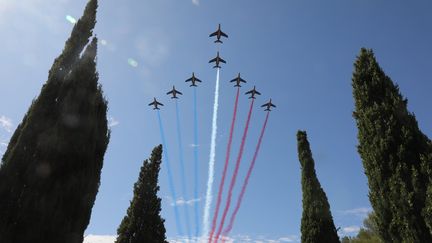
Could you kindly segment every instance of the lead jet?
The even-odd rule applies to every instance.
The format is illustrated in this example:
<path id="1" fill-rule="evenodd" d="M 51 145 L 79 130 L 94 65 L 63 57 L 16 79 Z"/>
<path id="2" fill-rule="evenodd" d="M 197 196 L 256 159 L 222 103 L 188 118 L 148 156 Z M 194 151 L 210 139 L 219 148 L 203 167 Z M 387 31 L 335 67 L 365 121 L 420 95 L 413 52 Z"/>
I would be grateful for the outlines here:
<path id="1" fill-rule="evenodd" d="M 215 32 L 210 34 L 209 37 L 217 36 L 215 37 L 218 39 L 213 42 L 215 43 L 224 43 L 220 40 L 222 36 L 223 37 L 228 38 L 228 35 L 221 31 L 221 26 L 219 23 L 218 28 Z"/>
<path id="2" fill-rule="evenodd" d="M 195 76 L 194 71 L 192 74 L 192 77 L 186 80 L 185 82 L 191 82 L 193 83 L 189 86 L 191 87 L 193 86 L 196 87 L 198 86 L 194 83 L 198 82 L 202 82 L 201 80 L 196 77 Z"/>
<path id="3" fill-rule="evenodd" d="M 158 106 L 158 105 L 163 106 L 163 104 L 157 101 L 155 97 L 153 102 L 148 105 L 150 106 L 154 106 L 153 110 L 160 110 Z"/>
<path id="4" fill-rule="evenodd" d="M 182 95 L 183 95 L 181 92 L 175 89 L 175 86 L 173 86 L 173 89 L 171 91 L 167 92 L 167 95 L 173 94 L 172 95 L 171 99 L 178 99 L 177 94 Z"/>
<path id="5" fill-rule="evenodd" d="M 240 82 L 246 83 L 246 80 L 245 80 L 240 77 L 240 73 L 238 73 L 238 76 L 229 82 L 236 82 L 236 86 L 235 84 L 234 87 L 241 87 L 240 83 L 242 83 Z"/>
<path id="6" fill-rule="evenodd" d="M 271 107 L 272 107 L 276 108 L 277 107 L 273 104 L 271 99 L 270 98 L 269 102 L 266 103 L 261 106 L 261 107 L 265 107 L 267 108 L 263 111 L 271 111 Z"/>
<path id="7" fill-rule="evenodd" d="M 252 95 L 248 98 L 251 99 L 251 98 L 253 99 L 257 98 L 255 97 L 256 93 L 257 95 L 261 95 L 261 93 L 257 91 L 255 85 L 254 88 L 251 90 L 245 93 L 246 94 L 250 94 Z"/>
<path id="8" fill-rule="evenodd" d="M 217 64 L 212 68 L 221 68 L 221 66 L 219 65 L 221 62 L 225 64 L 226 64 L 226 61 L 221 58 L 219 54 L 219 52 L 217 52 L 217 56 L 213 59 L 210 60 L 209 63 L 215 62 Z"/>

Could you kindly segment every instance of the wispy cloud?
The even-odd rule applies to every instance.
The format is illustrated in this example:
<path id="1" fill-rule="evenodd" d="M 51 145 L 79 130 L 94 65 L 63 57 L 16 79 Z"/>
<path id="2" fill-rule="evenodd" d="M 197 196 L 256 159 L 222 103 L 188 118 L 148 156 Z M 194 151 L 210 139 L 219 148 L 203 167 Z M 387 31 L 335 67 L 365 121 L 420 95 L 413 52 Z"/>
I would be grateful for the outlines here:
<path id="1" fill-rule="evenodd" d="M 199 6 L 200 2 L 200 0 L 192 0 L 192 2 L 194 5 Z"/>
<path id="2" fill-rule="evenodd" d="M 170 205 L 173 206 L 183 206 L 188 205 L 186 206 L 191 206 L 200 201 L 201 201 L 201 198 L 197 198 L 188 200 L 186 200 L 183 198 L 179 198 L 174 202 L 171 197 L 167 197 L 168 200 L 171 201 Z"/>
<path id="3" fill-rule="evenodd" d="M 230 243 L 239 242 L 244 243 L 242 242 L 259 243 L 274 243 L 295 242 L 300 242 L 298 236 L 294 235 L 276 238 L 270 238 L 261 236 L 259 237 L 254 237 L 246 235 L 239 235 L 235 236 L 229 237 L 224 237 L 225 242 Z M 114 243 L 116 236 L 106 235 L 89 235 L 84 238 L 84 243 Z M 168 237 L 168 242 L 173 243 L 190 243 L 207 242 L 207 240 L 203 238 L 195 238 L 189 239 L 186 237 Z"/>
<path id="4" fill-rule="evenodd" d="M 352 209 L 344 210 L 338 212 L 344 215 L 351 215 L 356 216 L 361 218 L 365 218 L 372 210 L 371 208 L 365 207 L 361 207 Z"/>
<path id="5" fill-rule="evenodd" d="M 85 237 L 83 243 L 114 243 L 116 239 L 116 236 L 108 235 L 88 235 L 86 236 Z"/>
<path id="6" fill-rule="evenodd" d="M 111 128 L 116 126 L 120 124 L 120 122 L 113 117 L 109 117 L 108 120 L 108 126 Z"/>
<path id="7" fill-rule="evenodd" d="M 0 117 L 0 128 L 1 128 L 8 132 L 9 133 L 11 133 L 14 126 L 14 125 L 11 119 L 3 115 L 1 116 Z"/>
<path id="8" fill-rule="evenodd" d="M 343 233 L 348 234 L 358 233 L 360 231 L 360 227 L 355 225 L 354 226 L 350 226 L 342 228 Z"/>

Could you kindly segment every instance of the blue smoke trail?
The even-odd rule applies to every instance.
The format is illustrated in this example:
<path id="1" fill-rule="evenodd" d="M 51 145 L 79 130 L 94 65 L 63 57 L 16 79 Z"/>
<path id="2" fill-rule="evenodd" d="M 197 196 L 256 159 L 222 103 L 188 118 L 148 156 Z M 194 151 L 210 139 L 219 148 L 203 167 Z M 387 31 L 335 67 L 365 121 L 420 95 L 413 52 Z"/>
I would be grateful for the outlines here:
<path id="1" fill-rule="evenodd" d="M 193 92 L 194 112 L 194 145 L 193 149 L 194 151 L 194 185 L 195 183 L 194 192 L 194 199 L 198 199 L 199 195 L 199 173 L 198 152 L 198 129 L 197 108 L 197 94 L 196 89 L 195 87 Z M 195 234 L 196 238 L 198 238 L 200 231 L 199 210 L 199 201 L 196 201 L 194 205 L 195 215 L 195 225 L 196 223 Z"/>
<path id="2" fill-rule="evenodd" d="M 157 113 L 161 137 L 163 149 L 163 154 L 165 158 L 165 160 L 164 164 L 166 165 L 168 176 L 169 185 L 174 205 L 173 206 L 174 208 L 175 218 L 177 230 L 178 235 L 183 236 L 183 231 L 180 223 L 180 219 L 178 210 L 176 202 L 177 197 L 174 185 L 173 180 L 168 152 L 168 148 L 166 145 L 165 135 L 164 132 L 163 125 L 161 117 L 160 112 L 161 111 L 157 110 Z"/>
<path id="3" fill-rule="evenodd" d="M 188 199 L 187 191 L 186 186 L 184 162 L 183 147 L 181 130 L 180 121 L 180 114 L 177 98 L 175 102 L 176 108 L 176 117 L 177 133 L 178 145 L 180 161 L 181 177 L 182 191 L 184 198 L 185 201 L 189 200 Z M 186 226 L 187 234 L 190 240 L 192 236 L 191 235 L 190 225 L 189 210 L 189 205 L 185 204 L 184 207 L 184 211 L 186 219 Z"/>

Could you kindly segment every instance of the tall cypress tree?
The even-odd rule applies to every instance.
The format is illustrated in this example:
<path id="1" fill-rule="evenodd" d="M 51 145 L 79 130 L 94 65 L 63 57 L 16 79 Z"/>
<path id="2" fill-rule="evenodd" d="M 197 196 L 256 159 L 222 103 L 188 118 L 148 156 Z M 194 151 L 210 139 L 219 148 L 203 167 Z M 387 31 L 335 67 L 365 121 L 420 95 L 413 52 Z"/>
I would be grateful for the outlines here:
<path id="1" fill-rule="evenodd" d="M 301 234 L 302 232 L 301 241 L 303 243 L 314 243 L 318 242 L 325 243 L 336 243 L 340 242 L 332 217 L 329 204 L 325 193 L 321 186 L 316 174 L 314 166 L 314 162 L 307 137 L 306 131 L 298 131 L 297 135 L 298 149 L 298 154 L 302 170 L 303 211 L 301 225 Z"/>
<path id="2" fill-rule="evenodd" d="M 0 170 L 0 238 L 2 243 L 30 242 L 59 243 L 82 243 L 84 231 L 89 222 L 92 207 L 99 187 L 103 158 L 109 139 L 106 115 L 107 105 L 98 82 L 96 67 L 97 39 L 95 38 L 89 43 L 96 20 L 97 0 L 89 0 L 83 16 L 74 27 L 62 53 L 55 61 L 49 73 L 47 82 L 43 87 L 39 96 L 35 99 L 12 137 L 7 150 L 2 159 Z"/>
<path id="3" fill-rule="evenodd" d="M 378 230 L 382 239 L 387 242 L 432 242 L 432 235 L 426 224 L 432 219 L 430 212 L 425 208 L 427 187 L 431 179 L 431 141 L 420 131 L 414 115 L 407 110 L 407 101 L 400 93 L 399 89 L 383 71 L 378 64 L 372 51 L 362 48 L 354 65 L 355 69 L 352 80 L 355 108 L 354 117 L 357 123 L 359 144 L 358 148 L 368 180 L 369 188 L 369 197 L 377 217 Z"/>
<path id="4" fill-rule="evenodd" d="M 162 219 L 160 215 L 161 207 L 161 199 L 156 195 L 159 190 L 158 181 L 158 177 L 160 169 L 162 152 L 162 144 L 153 149 L 151 156 L 149 160 L 145 160 L 141 169 L 138 180 L 134 185 L 134 196 L 127 211 L 127 215 L 123 219 L 117 231 L 118 235 L 116 243 L 167 243 L 165 234 L 164 219 Z"/>

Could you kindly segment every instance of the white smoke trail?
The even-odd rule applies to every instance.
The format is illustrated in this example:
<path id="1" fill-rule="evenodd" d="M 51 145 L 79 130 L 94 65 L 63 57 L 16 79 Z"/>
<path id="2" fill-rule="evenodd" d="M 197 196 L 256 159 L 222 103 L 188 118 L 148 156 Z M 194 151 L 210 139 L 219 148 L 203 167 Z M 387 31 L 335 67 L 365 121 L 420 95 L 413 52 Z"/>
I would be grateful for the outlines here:
<path id="1" fill-rule="evenodd" d="M 209 230 L 210 226 L 210 218 L 209 220 L 210 213 L 210 209 L 212 201 L 212 189 L 214 178 L 214 168 L 216 152 L 216 146 L 217 124 L 218 109 L 219 89 L 219 76 L 220 68 L 218 68 L 217 71 L 215 91 L 213 111 L 211 141 L 209 159 L 208 180 L 207 185 L 206 198 L 204 210 L 203 221 L 203 237 L 204 239 L 208 237 Z"/>

